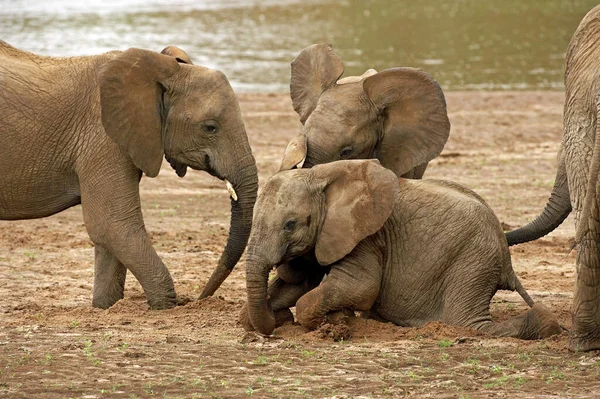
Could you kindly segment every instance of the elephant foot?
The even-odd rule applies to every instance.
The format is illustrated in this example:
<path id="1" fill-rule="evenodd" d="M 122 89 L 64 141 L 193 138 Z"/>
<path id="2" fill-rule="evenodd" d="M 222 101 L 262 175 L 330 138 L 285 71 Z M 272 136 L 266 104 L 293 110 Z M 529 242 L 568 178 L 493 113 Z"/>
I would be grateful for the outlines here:
<path id="1" fill-rule="evenodd" d="M 584 339 L 580 337 L 576 337 L 570 336 L 568 344 L 568 350 L 575 352 L 582 352 L 596 350 L 600 349 L 600 338 L 596 337 L 593 339 Z"/>
<path id="2" fill-rule="evenodd" d="M 571 333 L 569 339 L 568 348 L 570 351 L 577 352 L 591 351 L 600 349 L 600 327 L 594 325 L 591 329 L 589 325 L 584 332 L 582 327 L 577 325 L 572 328 Z"/>
<path id="3" fill-rule="evenodd" d="M 352 337 L 351 330 L 348 324 L 350 319 L 355 317 L 355 314 L 351 310 L 345 309 L 341 311 L 330 312 L 326 315 L 325 321 L 316 331 L 322 336 L 320 337 L 332 339 L 337 342 L 342 341 L 347 341 Z"/>
<path id="4" fill-rule="evenodd" d="M 274 312 L 275 320 L 275 328 L 279 327 L 285 324 L 292 323 L 294 322 L 294 316 L 289 308 L 284 308 Z M 248 312 L 247 303 L 244 303 L 240 312 L 238 319 L 238 321 L 244 329 L 244 330 L 249 332 L 255 330 L 250 320 Z"/>
<path id="5" fill-rule="evenodd" d="M 351 309 L 345 308 L 340 311 L 329 312 L 326 316 L 325 322 L 336 325 L 337 324 L 347 324 L 349 319 L 355 317 L 355 313 Z"/>
<path id="6" fill-rule="evenodd" d="M 536 303 L 528 312 L 525 316 L 519 332 L 519 338 L 531 340 L 545 338 L 562 333 L 563 329 L 554 315 L 546 306 Z"/>
<path id="7" fill-rule="evenodd" d="M 185 306 L 185 305 L 194 301 L 194 299 L 188 296 L 177 296 L 176 299 L 176 306 Z"/>
<path id="8" fill-rule="evenodd" d="M 92 307 L 97 308 L 104 309 L 108 309 L 118 301 L 124 298 L 122 291 L 119 295 L 114 295 L 110 296 L 106 295 L 93 295 L 92 302 Z"/>
<path id="9" fill-rule="evenodd" d="M 173 292 L 163 297 L 151 296 L 147 296 L 147 301 L 150 309 L 155 310 L 163 310 L 172 308 L 178 305 L 177 298 L 175 292 Z"/>

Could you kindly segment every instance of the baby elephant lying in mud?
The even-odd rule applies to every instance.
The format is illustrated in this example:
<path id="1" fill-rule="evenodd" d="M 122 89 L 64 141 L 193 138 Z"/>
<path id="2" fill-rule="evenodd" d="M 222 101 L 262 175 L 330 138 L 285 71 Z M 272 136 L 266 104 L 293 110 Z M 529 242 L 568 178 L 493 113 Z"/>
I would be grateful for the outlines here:
<path id="1" fill-rule="evenodd" d="M 512 268 L 508 246 L 498 219 L 480 196 L 458 184 L 437 180 L 412 180 L 400 178 L 374 160 L 351 160 L 318 165 L 312 168 L 279 172 L 267 182 L 257 201 L 247 258 L 247 281 L 248 301 L 241 313 L 241 321 L 246 329 L 268 334 L 292 316 L 290 307 L 295 306 L 298 322 L 307 329 L 315 329 L 333 313 L 347 309 L 368 312 L 369 316 L 404 326 L 419 326 L 434 320 L 484 331 L 494 335 L 536 339 L 560 333 L 561 328 L 554 316 L 543 305 L 535 304 L 521 285 Z M 531 308 L 526 314 L 500 323 L 493 323 L 489 310 L 490 301 L 498 289 L 517 290 Z M 267 286 L 268 274 L 276 265 L 278 276 Z"/>

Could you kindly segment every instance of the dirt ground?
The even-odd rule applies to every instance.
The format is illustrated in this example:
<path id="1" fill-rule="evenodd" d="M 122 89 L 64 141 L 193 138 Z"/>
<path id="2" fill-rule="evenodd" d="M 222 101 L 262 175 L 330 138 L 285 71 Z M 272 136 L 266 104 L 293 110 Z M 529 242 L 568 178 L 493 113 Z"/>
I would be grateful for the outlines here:
<path id="1" fill-rule="evenodd" d="M 355 319 L 350 326 L 351 337 L 337 342 L 328 328 L 306 333 L 299 325 L 283 325 L 271 338 L 246 333 L 235 321 L 245 297 L 244 258 L 212 299 L 195 300 L 216 264 L 226 239 L 229 217 L 229 199 L 223 183 L 201 172 L 190 171 L 180 180 L 165 162 L 161 174 L 155 179 L 143 178 L 141 188 L 145 221 L 156 248 L 170 270 L 179 296 L 193 299 L 189 304 L 165 311 L 149 311 L 139 283 L 129 274 L 126 286 L 126 298 L 107 310 L 91 309 L 93 273 L 93 246 L 87 235 L 79 206 L 46 219 L 0 223 L 0 398 L 221 398 L 244 397 L 370 398 L 407 396 L 443 398 L 597 397 L 600 386 L 600 355 L 596 353 L 568 353 L 566 333 L 540 342 L 488 337 L 471 330 L 433 323 L 420 328 L 404 328 L 369 320 Z M 542 209 L 554 181 L 556 150 L 561 137 L 563 93 L 557 92 L 447 92 L 448 109 L 452 125 L 451 137 L 442 155 L 430 165 L 425 177 L 451 179 L 474 189 L 488 201 L 506 228 L 514 228 L 530 220 Z M 512 248 L 514 268 L 534 299 L 550 307 L 567 329 L 571 324 L 569 311 L 573 295 L 575 252 L 569 253 L 573 235 L 572 218 L 545 239 Z M 287 141 L 301 129 L 287 94 L 242 94 L 239 98 L 262 182 L 276 170 Z M 499 292 L 491 305 L 494 318 L 502 320 L 525 311 L 527 307 L 516 293 Z"/>

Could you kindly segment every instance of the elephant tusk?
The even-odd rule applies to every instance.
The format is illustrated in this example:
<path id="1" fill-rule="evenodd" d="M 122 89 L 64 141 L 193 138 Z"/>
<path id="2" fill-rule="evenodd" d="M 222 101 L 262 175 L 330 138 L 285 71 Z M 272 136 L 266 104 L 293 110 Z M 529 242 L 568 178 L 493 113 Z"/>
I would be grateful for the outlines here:
<path id="1" fill-rule="evenodd" d="M 238 199 L 236 192 L 232 184 L 227 180 L 225 180 L 226 187 L 231 197 L 234 201 L 237 201 Z"/>
<path id="2" fill-rule="evenodd" d="M 304 157 L 296 166 L 297 169 L 302 169 L 304 163 L 306 159 L 306 157 Z"/>

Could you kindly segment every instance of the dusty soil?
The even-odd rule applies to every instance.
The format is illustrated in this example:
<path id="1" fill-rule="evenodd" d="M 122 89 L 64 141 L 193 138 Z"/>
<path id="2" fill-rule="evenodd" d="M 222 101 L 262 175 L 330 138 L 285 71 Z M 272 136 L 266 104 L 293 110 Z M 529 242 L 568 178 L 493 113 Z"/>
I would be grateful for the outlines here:
<path id="1" fill-rule="evenodd" d="M 157 250 L 172 272 L 178 295 L 192 299 L 189 304 L 165 311 L 149 311 L 139 283 L 129 274 L 126 287 L 126 298 L 106 311 L 90 308 L 93 277 L 93 248 L 84 228 L 80 206 L 42 220 L 0 222 L 0 397 L 21 398 L 110 398 L 291 397 L 361 398 L 414 396 L 421 397 L 596 397 L 600 384 L 600 357 L 598 353 L 568 353 L 566 333 L 548 340 L 527 342 L 514 339 L 488 337 L 471 330 L 433 323 L 420 328 L 403 328 L 374 321 L 354 320 L 346 331 L 329 325 L 316 332 L 306 332 L 298 325 L 285 325 L 268 338 L 244 332 L 235 320 L 245 296 L 244 259 L 213 298 L 195 300 L 215 265 L 226 239 L 229 216 L 229 199 L 222 183 L 204 173 L 191 171 L 180 180 L 165 162 L 162 173 L 155 179 L 143 178 L 141 189 L 146 225 Z M 466 93 L 447 93 L 452 132 L 443 154 L 430 165 L 426 177 L 451 179 L 474 189 L 486 199 L 508 229 L 527 222 L 540 211 L 553 185 L 556 150 L 561 137 L 562 92 Z M 545 239 L 511 249 L 515 270 L 534 299 L 550 307 L 567 329 L 571 323 L 569 312 L 574 284 L 574 252 L 568 253 L 574 231 L 571 219 Z M 287 94 L 240 95 L 241 105 L 262 181 L 275 172 L 288 139 L 301 129 Z M 495 319 L 503 319 L 524 312 L 527 307 L 516 293 L 498 292 L 491 306 Z"/>

